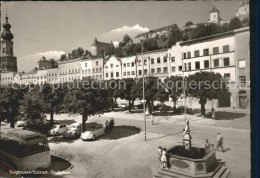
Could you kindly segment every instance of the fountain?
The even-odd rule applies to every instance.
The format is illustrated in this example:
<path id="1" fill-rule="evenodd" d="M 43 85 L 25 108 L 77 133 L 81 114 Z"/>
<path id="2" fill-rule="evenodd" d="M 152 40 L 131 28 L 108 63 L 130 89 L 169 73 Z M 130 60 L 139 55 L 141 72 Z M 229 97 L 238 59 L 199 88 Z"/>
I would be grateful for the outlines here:
<path id="1" fill-rule="evenodd" d="M 189 125 L 189 120 L 185 119 L 186 126 L 183 132 L 183 145 L 177 145 L 167 149 L 168 168 L 162 168 L 157 165 L 151 167 L 151 170 L 154 177 L 159 178 L 173 177 L 188 178 L 192 177 L 197 178 L 217 178 L 222 177 L 224 178 L 230 176 L 230 170 L 225 167 L 224 162 L 217 160 L 215 154 L 215 150 L 197 147 L 192 147 L 191 140 L 192 139 L 190 130 Z"/>

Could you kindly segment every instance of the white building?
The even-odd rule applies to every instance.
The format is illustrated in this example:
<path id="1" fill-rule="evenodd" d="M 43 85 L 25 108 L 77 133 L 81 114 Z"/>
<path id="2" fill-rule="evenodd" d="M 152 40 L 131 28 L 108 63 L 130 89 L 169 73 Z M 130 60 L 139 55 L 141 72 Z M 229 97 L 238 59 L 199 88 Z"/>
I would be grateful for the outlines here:
<path id="1" fill-rule="evenodd" d="M 135 78 L 137 77 L 137 73 L 136 72 L 137 68 L 136 64 L 137 58 L 136 56 L 127 56 L 129 57 L 124 57 L 120 58 L 122 63 L 122 78 Z"/>
<path id="2" fill-rule="evenodd" d="M 71 60 L 59 62 L 58 64 L 59 78 L 59 82 L 63 83 L 64 82 L 71 82 L 75 80 L 80 80 L 81 78 L 81 60 L 80 58 L 78 59 Z"/>
<path id="3" fill-rule="evenodd" d="M 120 58 L 113 56 L 112 56 L 107 59 L 105 59 L 104 66 L 104 80 L 119 79 L 123 78 L 122 77 L 122 63 L 120 59 Z"/>

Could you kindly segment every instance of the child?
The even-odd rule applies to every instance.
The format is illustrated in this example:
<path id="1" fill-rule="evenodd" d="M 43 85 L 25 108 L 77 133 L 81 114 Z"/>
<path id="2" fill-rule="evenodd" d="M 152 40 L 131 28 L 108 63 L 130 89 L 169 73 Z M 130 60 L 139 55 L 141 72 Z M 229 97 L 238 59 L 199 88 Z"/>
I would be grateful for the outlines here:
<path id="1" fill-rule="evenodd" d="M 163 163 L 163 168 L 166 168 L 167 166 L 167 161 L 166 152 L 166 148 L 161 149 L 163 150 L 162 152 L 161 161 L 162 165 Z"/>
<path id="2" fill-rule="evenodd" d="M 157 152 L 158 154 L 158 162 L 161 163 L 162 151 L 162 146 L 158 146 Z"/>

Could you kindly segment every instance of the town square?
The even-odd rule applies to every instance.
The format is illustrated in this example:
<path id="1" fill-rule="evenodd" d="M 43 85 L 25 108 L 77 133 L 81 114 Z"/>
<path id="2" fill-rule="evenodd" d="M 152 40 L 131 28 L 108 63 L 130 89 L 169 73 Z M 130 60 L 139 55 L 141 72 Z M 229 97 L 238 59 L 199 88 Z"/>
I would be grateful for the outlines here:
<path id="1" fill-rule="evenodd" d="M 250 86 L 250 35 L 249 0 L 230 2 L 219 1 L 181 2 L 174 1 L 162 2 L 1 2 L 0 103 L 0 177 L 111 177 L 142 178 L 195 177 L 199 178 L 212 177 L 251 178 L 251 139 L 250 105 L 251 99 Z M 193 7 L 199 8 L 201 12 L 192 11 Z M 157 8 L 158 13 L 152 13 Z"/>

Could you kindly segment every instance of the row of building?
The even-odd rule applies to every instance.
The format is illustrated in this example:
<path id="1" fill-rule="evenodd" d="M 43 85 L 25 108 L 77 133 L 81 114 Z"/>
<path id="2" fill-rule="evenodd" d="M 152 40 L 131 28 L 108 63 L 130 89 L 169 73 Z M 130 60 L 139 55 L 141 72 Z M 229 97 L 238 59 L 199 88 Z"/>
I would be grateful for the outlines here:
<path id="1" fill-rule="evenodd" d="M 168 49 L 163 49 L 141 53 L 133 56 L 123 57 L 117 57 L 113 56 L 105 57 L 96 57 L 85 59 L 80 58 L 76 59 L 58 62 L 58 68 L 46 69 L 41 70 L 37 68 L 27 73 L 19 73 L 14 71 L 2 73 L 0 78 L 2 86 L 10 83 L 27 84 L 61 83 L 73 81 L 74 79 L 80 80 L 84 77 L 91 77 L 98 80 L 105 80 L 129 78 L 140 78 L 143 76 L 155 76 L 161 79 L 171 76 L 187 76 L 194 73 L 202 71 L 211 71 L 220 74 L 229 81 L 231 96 L 223 97 L 218 103 L 219 106 L 226 107 L 245 108 L 248 104 L 250 96 L 250 90 L 247 86 L 247 82 L 250 81 L 250 53 L 249 46 L 250 32 L 249 27 L 245 27 L 233 31 L 183 42 L 179 42 L 175 45 Z"/>

